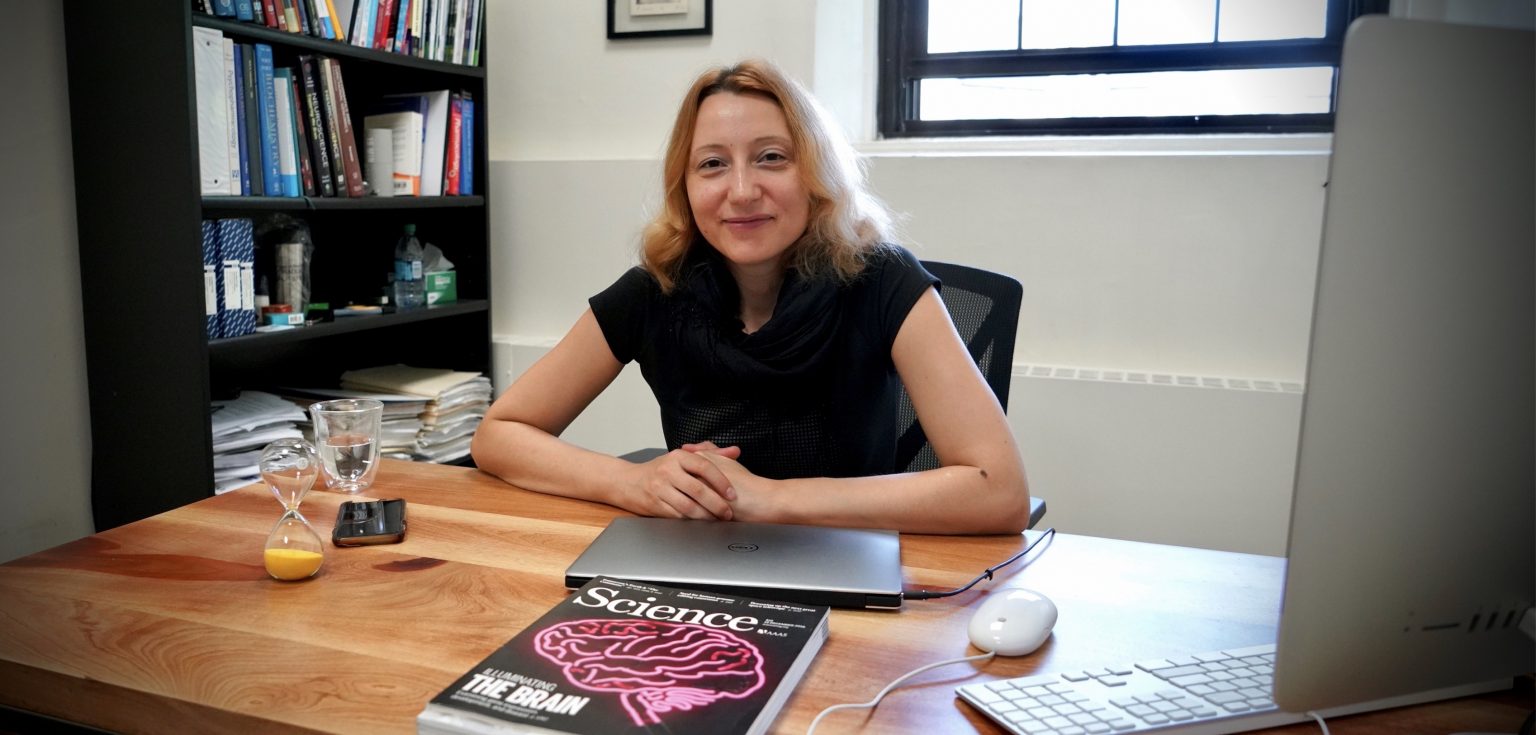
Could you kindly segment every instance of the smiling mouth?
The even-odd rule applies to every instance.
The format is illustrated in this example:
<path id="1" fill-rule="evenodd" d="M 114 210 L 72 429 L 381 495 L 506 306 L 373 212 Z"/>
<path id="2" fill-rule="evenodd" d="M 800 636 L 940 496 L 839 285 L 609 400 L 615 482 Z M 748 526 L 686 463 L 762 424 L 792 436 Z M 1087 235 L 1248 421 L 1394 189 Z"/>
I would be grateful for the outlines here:
<path id="1" fill-rule="evenodd" d="M 772 221 L 772 217 L 765 215 L 734 218 L 727 218 L 723 220 L 724 224 L 728 227 L 742 229 L 752 228 Z"/>

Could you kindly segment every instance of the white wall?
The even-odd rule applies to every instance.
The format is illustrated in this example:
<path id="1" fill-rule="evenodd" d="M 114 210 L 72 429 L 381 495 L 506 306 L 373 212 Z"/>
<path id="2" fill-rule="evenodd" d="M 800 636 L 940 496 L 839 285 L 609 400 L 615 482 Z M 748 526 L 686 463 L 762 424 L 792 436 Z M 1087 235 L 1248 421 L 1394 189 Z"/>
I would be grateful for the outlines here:
<path id="1" fill-rule="evenodd" d="M 539 0 L 491 0 L 487 13 L 488 71 L 491 81 L 489 112 L 495 122 L 489 132 L 492 160 L 594 160 L 652 158 L 659 154 L 677 104 L 691 79 L 710 65 L 749 55 L 775 58 L 800 79 L 811 79 L 813 52 L 812 24 L 817 4 L 812 0 L 774 0 L 770 2 L 715 1 L 713 35 L 607 41 L 604 3 Z"/>
<path id="2" fill-rule="evenodd" d="M 1536 4 L 1525 0 L 1392 0 L 1392 15 L 1417 19 L 1467 24 L 1529 29 L 1536 27 Z"/>
<path id="3" fill-rule="evenodd" d="M 880 155 L 874 158 L 870 177 L 877 191 L 897 210 L 908 214 L 907 239 L 920 257 L 967 263 L 1015 275 L 1026 287 L 1015 360 L 1021 362 L 1301 380 L 1327 164 L 1324 148 L 1303 153 L 1209 153 L 1189 156 L 1131 152 L 1054 154 Z"/>
<path id="4" fill-rule="evenodd" d="M 5 267 L 0 268 L 0 345 L 0 469 L 0 562 L 76 538 L 92 531 L 89 498 L 89 428 L 75 218 L 72 162 L 61 8 L 57 4 L 5 0 L 3 18 L 19 31 L 0 47 L 0 69 L 9 70 L 8 110 L 0 119 L 0 220 L 4 223 L 0 241 Z"/>

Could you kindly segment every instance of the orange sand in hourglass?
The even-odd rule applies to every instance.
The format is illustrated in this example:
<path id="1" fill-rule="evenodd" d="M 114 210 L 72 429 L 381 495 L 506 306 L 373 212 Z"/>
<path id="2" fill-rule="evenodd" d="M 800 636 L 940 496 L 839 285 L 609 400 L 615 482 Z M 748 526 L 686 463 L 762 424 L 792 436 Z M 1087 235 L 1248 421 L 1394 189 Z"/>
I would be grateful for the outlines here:
<path id="1" fill-rule="evenodd" d="M 279 580 L 290 581 L 308 578 L 318 571 L 324 558 L 320 553 L 296 549 L 276 548 L 267 548 L 264 552 L 264 561 L 266 569 L 271 576 Z"/>

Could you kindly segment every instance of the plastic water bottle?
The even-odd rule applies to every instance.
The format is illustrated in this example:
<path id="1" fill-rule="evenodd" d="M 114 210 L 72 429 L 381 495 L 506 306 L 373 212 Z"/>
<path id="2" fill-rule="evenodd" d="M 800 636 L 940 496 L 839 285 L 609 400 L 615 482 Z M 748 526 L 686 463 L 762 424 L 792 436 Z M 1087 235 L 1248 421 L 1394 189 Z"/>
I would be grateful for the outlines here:
<path id="1" fill-rule="evenodd" d="M 394 300 L 397 311 L 418 308 L 425 306 L 425 283 L 423 269 L 423 250 L 415 234 L 415 224 L 409 224 L 404 226 L 404 234 L 396 246 L 394 255 L 395 263 Z"/>

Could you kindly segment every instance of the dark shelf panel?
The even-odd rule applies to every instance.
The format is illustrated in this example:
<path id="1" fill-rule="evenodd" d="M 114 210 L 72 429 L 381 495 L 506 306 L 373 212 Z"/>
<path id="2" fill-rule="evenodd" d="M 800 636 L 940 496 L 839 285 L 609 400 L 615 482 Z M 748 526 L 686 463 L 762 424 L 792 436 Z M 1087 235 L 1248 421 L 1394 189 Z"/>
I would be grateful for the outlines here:
<path id="1" fill-rule="evenodd" d="M 348 333 L 387 328 L 406 324 L 486 312 L 489 308 L 489 302 L 484 300 L 461 300 L 456 303 L 403 312 L 358 316 L 342 317 L 333 321 L 295 329 L 253 334 L 232 338 L 213 340 L 208 343 L 210 353 L 216 355 L 228 351 L 286 345 Z"/>
<path id="2" fill-rule="evenodd" d="M 296 211 L 319 210 L 382 210 L 483 207 L 486 203 L 483 196 L 449 196 L 419 197 L 415 196 L 347 198 L 343 197 L 276 197 L 254 196 L 203 196 L 201 205 L 205 210 Z"/>
<path id="3" fill-rule="evenodd" d="M 331 56 L 417 69 L 462 77 L 484 79 L 486 70 L 482 67 L 427 60 L 408 55 L 363 48 L 346 42 L 336 41 L 273 29 L 249 23 L 226 20 L 193 12 L 192 22 L 194 26 L 216 29 L 228 35 L 253 41 L 311 50 Z"/>

